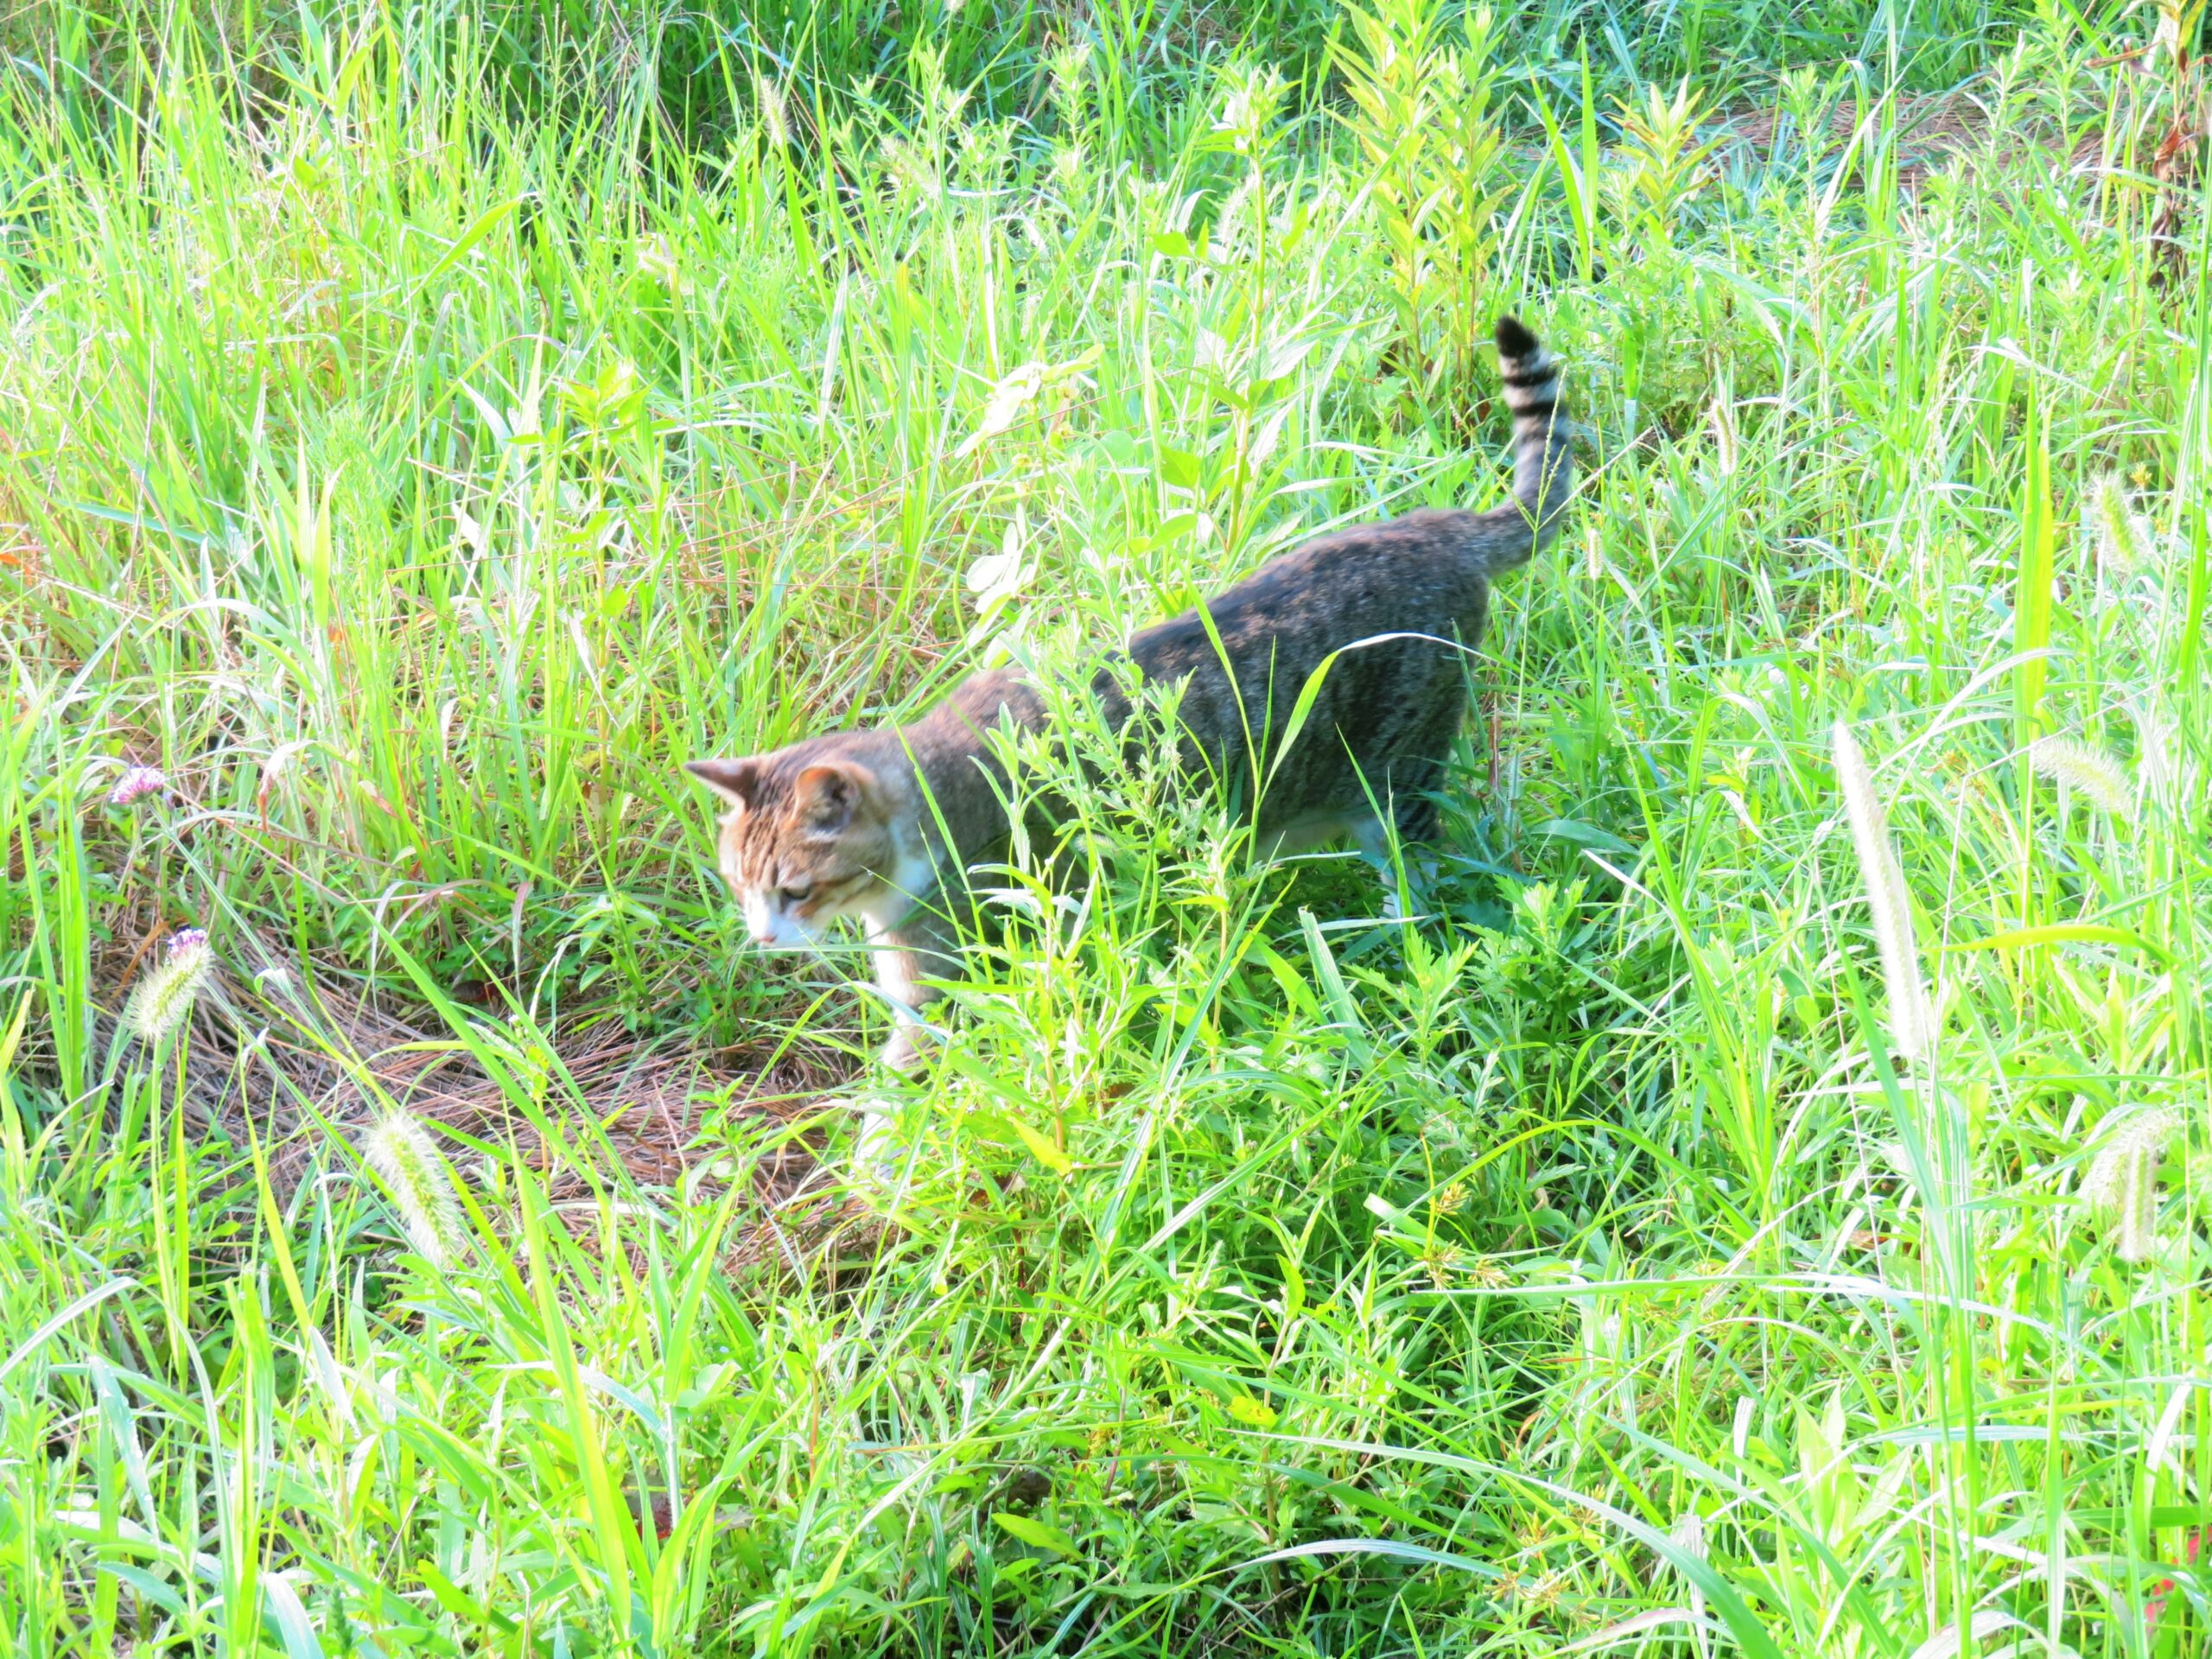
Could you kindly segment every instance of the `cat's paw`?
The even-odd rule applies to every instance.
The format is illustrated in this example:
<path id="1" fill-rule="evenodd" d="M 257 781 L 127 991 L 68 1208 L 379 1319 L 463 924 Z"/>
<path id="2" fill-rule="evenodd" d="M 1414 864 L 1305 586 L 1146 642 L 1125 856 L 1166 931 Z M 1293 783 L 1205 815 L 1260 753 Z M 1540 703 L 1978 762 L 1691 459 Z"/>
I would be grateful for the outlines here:
<path id="1" fill-rule="evenodd" d="M 926 1033 L 925 1028 L 916 1025 L 901 1024 L 895 1028 L 880 1056 L 880 1063 L 893 1071 L 910 1071 L 918 1067 L 925 1057 Z"/>
<path id="2" fill-rule="evenodd" d="M 1433 900 L 1439 867 L 1433 859 L 1423 859 L 1407 866 L 1405 884 L 1415 911 L 1408 917 L 1402 902 L 1400 884 L 1395 874 L 1387 864 L 1377 869 L 1382 892 L 1381 915 L 1386 924 L 1422 923 L 1430 919 L 1434 909 Z"/>
<path id="3" fill-rule="evenodd" d="M 1415 907 L 1411 913 L 1407 913 L 1396 887 L 1391 887 L 1384 890 L 1380 906 L 1381 921 L 1389 925 L 1420 925 L 1433 919 L 1436 913 L 1433 906 L 1427 902 L 1427 895 L 1417 892 L 1412 896 Z"/>
<path id="4" fill-rule="evenodd" d="M 891 1101 L 864 1099 L 855 1103 L 858 1119 L 851 1154 L 852 1173 L 856 1185 L 880 1189 L 894 1188 L 901 1175 L 906 1148 L 900 1140 L 895 1105 Z"/>

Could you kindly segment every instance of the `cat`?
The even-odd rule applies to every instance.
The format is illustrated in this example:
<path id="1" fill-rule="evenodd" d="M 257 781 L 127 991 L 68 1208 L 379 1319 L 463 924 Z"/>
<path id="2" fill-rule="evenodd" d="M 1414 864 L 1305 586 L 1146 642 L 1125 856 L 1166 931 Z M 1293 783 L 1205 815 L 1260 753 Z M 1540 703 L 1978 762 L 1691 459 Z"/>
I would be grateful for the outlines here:
<path id="1" fill-rule="evenodd" d="M 1280 856 L 1349 836 L 1384 874 L 1387 913 L 1396 898 L 1388 864 L 1390 830 L 1408 846 L 1433 840 L 1442 765 L 1464 720 L 1465 685 L 1459 651 L 1483 635 L 1492 578 L 1528 561 L 1553 538 L 1573 486 L 1569 424 L 1559 413 L 1557 361 L 1519 321 L 1506 315 L 1494 325 L 1516 444 L 1514 499 L 1492 511 L 1425 510 L 1324 535 L 1275 558 L 1206 604 L 1219 647 L 1195 610 L 1135 633 L 1123 652 L 1147 682 L 1182 683 L 1176 709 L 1185 758 L 1221 779 L 1266 779 L 1255 823 L 1262 849 Z M 895 1019 L 883 1062 L 906 1070 L 920 1059 L 921 1015 L 957 945 L 944 889 L 976 865 L 1004 861 L 1009 838 L 1004 769 L 984 740 L 997 721 L 1040 729 L 1046 713 L 1035 686 L 1016 668 L 974 674 L 914 724 L 823 735 L 753 757 L 693 760 L 686 767 L 729 805 L 719 828 L 719 866 L 759 946 L 804 948 L 840 918 L 860 919 L 874 948 L 876 978 Z M 1309 674 L 1339 651 L 1287 751 L 1279 740 Z M 1113 673 L 1100 669 L 1091 688 L 1116 729 L 1128 717 L 1129 699 Z"/>

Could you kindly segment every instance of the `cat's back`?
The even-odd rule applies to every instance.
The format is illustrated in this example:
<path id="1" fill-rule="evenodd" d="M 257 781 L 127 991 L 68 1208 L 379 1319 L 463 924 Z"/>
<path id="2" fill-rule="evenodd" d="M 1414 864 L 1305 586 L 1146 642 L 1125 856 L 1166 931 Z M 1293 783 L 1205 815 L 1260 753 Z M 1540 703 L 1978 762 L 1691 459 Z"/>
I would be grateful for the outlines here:
<path id="1" fill-rule="evenodd" d="M 956 685 L 914 730 L 957 747 L 970 745 L 1004 720 L 1023 728 L 1035 728 L 1044 718 L 1043 703 L 1032 680 L 1017 666 L 977 671 Z"/>
<path id="2" fill-rule="evenodd" d="M 1426 508 L 1394 519 L 1354 526 L 1313 539 L 1273 559 L 1204 605 L 1133 634 L 1127 649 L 1149 678 L 1170 678 L 1219 670 L 1220 656 L 1208 633 L 1207 619 L 1233 663 L 1271 658 L 1281 668 L 1313 661 L 1354 641 L 1390 632 L 1420 632 L 1473 639 L 1480 631 L 1487 607 L 1488 581 L 1479 563 L 1462 556 L 1474 513 Z"/>

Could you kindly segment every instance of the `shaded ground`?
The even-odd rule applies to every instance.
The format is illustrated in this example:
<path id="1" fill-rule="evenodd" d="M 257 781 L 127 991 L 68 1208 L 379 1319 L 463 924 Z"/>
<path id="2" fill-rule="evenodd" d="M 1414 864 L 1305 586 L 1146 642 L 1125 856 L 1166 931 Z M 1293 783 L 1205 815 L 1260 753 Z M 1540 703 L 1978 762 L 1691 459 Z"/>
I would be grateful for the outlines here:
<path id="1" fill-rule="evenodd" d="M 487 1010 L 474 1029 L 492 1065 L 443 1027 L 436 1014 L 363 992 L 351 975 L 330 972 L 306 988 L 295 970 L 249 976 L 219 963 L 191 1012 L 182 1096 L 188 1115 L 242 1147 L 257 1140 L 267 1148 L 270 1182 L 282 1203 L 389 1108 L 433 1128 L 457 1167 L 468 1152 L 514 1147 L 524 1165 L 545 1173 L 547 1197 L 581 1233 L 594 1226 L 587 1201 L 606 1185 L 715 1200 L 740 1180 L 750 1188 L 724 1255 L 733 1270 L 777 1258 L 803 1273 L 803 1257 L 826 1243 L 861 1244 L 876 1231 L 866 1207 L 849 1203 L 816 1158 L 839 1103 L 823 1097 L 849 1077 L 849 1058 L 823 1042 L 710 1050 L 666 1038 L 639 1040 L 613 1022 L 571 1014 L 544 1047 L 529 1025 Z M 91 1051 L 97 1071 L 116 1050 L 129 993 L 160 955 L 144 942 L 112 945 L 99 961 L 102 986 L 93 1010 Z M 34 1033 L 25 1057 L 35 1071 L 54 1076 L 50 1034 Z"/>
<path id="2" fill-rule="evenodd" d="M 1999 129 L 1990 105 L 1971 87 L 1936 93 L 1894 95 L 1897 188 L 1909 194 L 1918 191 L 1933 175 L 1960 158 L 1988 149 L 1994 140 L 2008 161 L 2030 149 L 2052 148 L 2055 136 L 2044 122 L 2016 122 Z M 1778 141 L 1795 141 L 1795 121 L 1783 109 L 1770 106 L 1741 108 L 1726 113 L 1719 123 L 1726 144 L 1770 153 Z M 2069 170 L 2079 175 L 2113 165 L 2105 153 L 2107 134 L 2101 124 L 2091 124 L 2068 147 Z M 1861 123 L 1862 112 L 1853 99 L 1845 99 L 1827 112 L 1823 135 L 1831 148 L 1848 143 Z"/>

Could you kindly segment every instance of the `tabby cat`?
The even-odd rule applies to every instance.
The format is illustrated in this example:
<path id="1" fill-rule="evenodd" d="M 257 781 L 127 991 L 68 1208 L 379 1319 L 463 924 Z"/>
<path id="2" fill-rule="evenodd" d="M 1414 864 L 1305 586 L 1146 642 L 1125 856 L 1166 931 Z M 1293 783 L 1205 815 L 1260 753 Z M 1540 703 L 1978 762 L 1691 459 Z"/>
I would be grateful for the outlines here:
<path id="1" fill-rule="evenodd" d="M 1274 560 L 1207 604 L 1218 649 L 1195 610 L 1137 632 L 1126 648 L 1145 680 L 1182 683 L 1177 709 L 1186 753 L 1220 779 L 1268 778 L 1255 820 L 1261 845 L 1280 855 L 1349 836 L 1388 876 L 1385 812 L 1403 843 L 1431 839 L 1441 766 L 1464 718 L 1465 682 L 1454 640 L 1473 645 L 1486 625 L 1491 579 L 1528 560 L 1552 538 L 1572 489 L 1568 423 L 1558 416 L 1557 363 L 1527 327 L 1506 316 L 1494 327 L 1516 440 L 1514 499 L 1488 512 L 1427 510 L 1319 537 Z M 759 945 L 803 947 L 841 917 L 860 918 L 874 949 L 877 980 L 897 1021 L 884 1061 L 905 1068 L 918 1058 L 918 1012 L 935 995 L 924 976 L 944 976 L 955 943 L 943 889 L 975 865 L 1004 861 L 1009 836 L 1004 773 L 984 736 L 1001 719 L 1033 730 L 1046 719 L 1037 689 L 1015 669 L 975 674 L 914 725 L 820 735 L 761 756 L 691 761 L 686 768 L 729 803 L 719 832 L 720 868 Z M 1286 753 L 1277 741 L 1312 671 L 1340 651 Z M 1130 710 L 1119 683 L 1102 669 L 1093 687 L 1117 728 Z"/>

